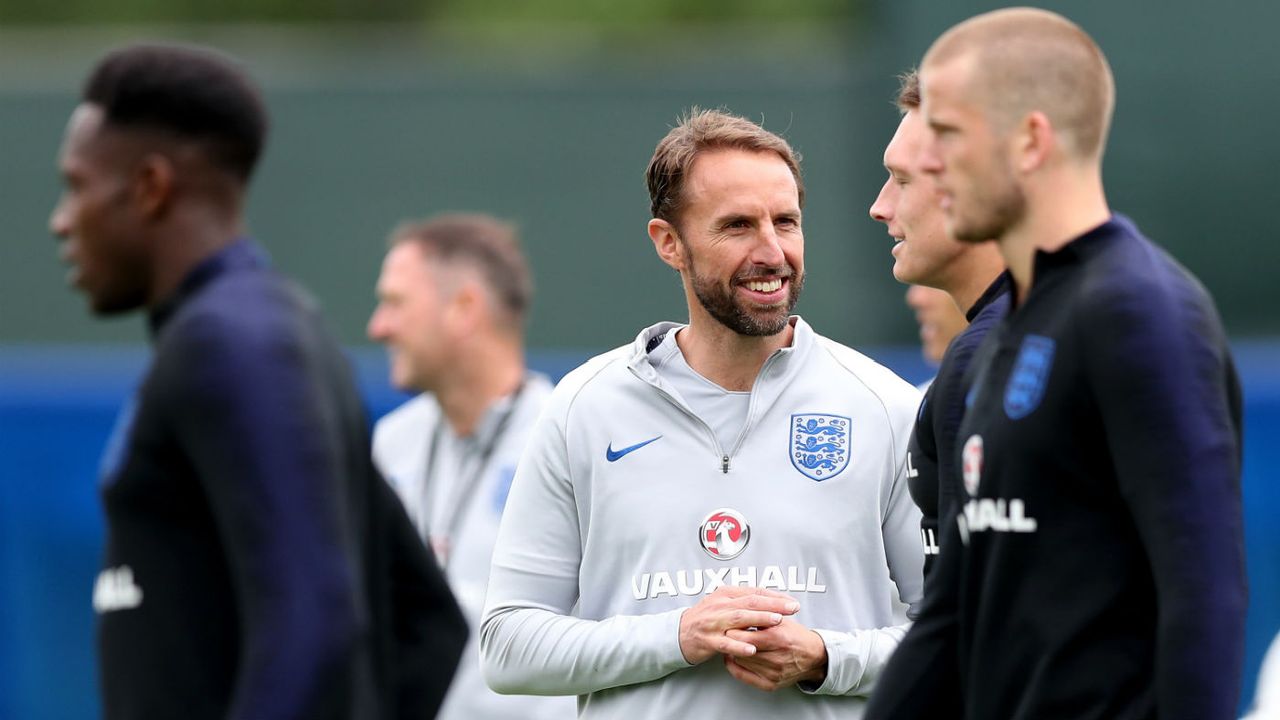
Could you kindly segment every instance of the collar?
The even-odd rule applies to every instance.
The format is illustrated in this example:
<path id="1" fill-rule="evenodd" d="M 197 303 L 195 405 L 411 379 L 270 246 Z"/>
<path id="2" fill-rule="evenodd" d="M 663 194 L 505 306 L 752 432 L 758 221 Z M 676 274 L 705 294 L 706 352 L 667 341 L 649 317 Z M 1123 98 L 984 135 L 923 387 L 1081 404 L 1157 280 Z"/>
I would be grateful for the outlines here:
<path id="1" fill-rule="evenodd" d="M 1131 220 L 1122 214 L 1115 213 L 1107 221 L 1072 240 L 1054 252 L 1036 250 L 1033 260 L 1033 287 L 1048 275 L 1061 268 L 1076 264 L 1096 254 L 1110 241 L 1123 236 L 1137 236 L 1139 233 Z"/>
<path id="2" fill-rule="evenodd" d="M 966 314 L 967 321 L 971 324 L 981 312 L 1001 295 L 1010 292 L 1012 285 L 1011 276 L 1007 270 L 999 274 L 996 278 L 980 296 Z"/>
<path id="3" fill-rule="evenodd" d="M 790 322 L 794 331 L 791 345 L 777 350 L 766 361 L 760 370 L 769 369 L 768 378 L 758 375 L 753 393 L 766 386 L 766 379 L 770 388 L 779 388 L 785 385 L 802 367 L 816 343 L 817 335 L 800 315 L 791 315 Z M 649 355 L 660 348 L 668 334 L 688 325 L 672 322 L 660 322 L 641 331 L 631 346 L 632 351 L 628 365 L 629 369 L 641 379 L 665 390 L 672 391 L 663 383 Z"/>
<path id="4" fill-rule="evenodd" d="M 217 278 L 229 273 L 246 269 L 264 268 L 269 266 L 269 257 L 261 247 L 247 238 L 240 238 L 201 261 L 187 273 L 173 293 L 150 311 L 148 319 L 152 337 L 157 336 L 164 326 L 177 310 L 199 290 Z"/>

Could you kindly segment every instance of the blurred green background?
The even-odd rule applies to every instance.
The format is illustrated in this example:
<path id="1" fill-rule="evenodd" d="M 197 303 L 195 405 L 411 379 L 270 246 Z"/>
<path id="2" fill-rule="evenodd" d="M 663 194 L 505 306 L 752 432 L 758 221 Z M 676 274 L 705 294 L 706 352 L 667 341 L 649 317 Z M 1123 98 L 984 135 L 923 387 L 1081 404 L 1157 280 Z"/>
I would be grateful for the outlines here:
<path id="1" fill-rule="evenodd" d="M 727 2 L 379 0 L 98 1 L 0 0 L 0 343 L 136 342 L 145 339 L 138 319 L 98 324 L 87 317 L 81 299 L 65 289 L 45 220 L 58 192 L 53 155 L 87 69 L 106 48 L 142 38 L 210 43 L 242 58 L 267 91 L 274 122 L 267 153 L 254 183 L 250 213 L 252 229 L 282 267 L 312 288 L 344 342 L 361 343 L 385 235 L 399 220 L 450 210 L 489 211 L 519 223 L 539 282 L 529 341 L 534 348 L 602 349 L 624 343 L 650 321 L 685 317 L 677 280 L 655 257 L 643 228 L 649 213 L 641 174 L 656 142 L 688 105 L 725 106 L 787 136 L 804 156 L 809 198 L 805 220 L 809 281 L 799 309 L 820 331 L 855 346 L 910 343 L 915 329 L 892 277 L 888 236 L 865 213 L 883 179 L 881 153 L 896 124 L 894 74 L 912 65 L 941 30 L 987 3 L 776 1 Z M 1057 3 L 1098 39 L 1114 66 L 1120 99 L 1105 168 L 1110 200 L 1200 276 L 1214 293 L 1233 337 L 1280 334 L 1280 289 L 1265 268 L 1280 269 L 1280 244 L 1268 241 L 1277 193 L 1267 178 L 1280 159 L 1272 128 L 1280 50 L 1266 35 L 1280 24 L 1280 4 L 1237 2 L 1228 10 L 1189 0 L 1171 0 L 1156 13 L 1135 3 L 1089 2 Z"/>

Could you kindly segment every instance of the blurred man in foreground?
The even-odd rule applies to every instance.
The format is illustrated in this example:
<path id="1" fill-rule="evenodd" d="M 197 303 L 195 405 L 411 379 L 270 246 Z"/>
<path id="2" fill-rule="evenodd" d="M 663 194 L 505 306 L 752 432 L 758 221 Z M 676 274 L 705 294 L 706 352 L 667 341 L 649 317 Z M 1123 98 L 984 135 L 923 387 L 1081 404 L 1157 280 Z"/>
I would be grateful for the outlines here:
<path id="1" fill-rule="evenodd" d="M 972 364 L 979 371 L 959 434 L 965 502 L 955 524 L 948 525 L 922 614 L 895 656 L 867 714 L 875 718 L 957 717 L 1025 720 L 1068 716 L 1077 720 L 1127 718 L 1222 720 L 1236 716 L 1243 645 L 1245 587 L 1240 498 L 1241 394 L 1233 364 L 1213 301 L 1196 279 L 1107 205 L 1102 184 L 1102 157 L 1114 102 L 1113 78 L 1101 50 L 1077 25 L 1048 11 L 1020 8 L 982 14 L 950 29 L 930 47 L 921 65 L 922 111 L 930 131 L 921 166 L 936 178 L 949 233 L 963 242 L 996 241 L 1009 269 L 1013 291 L 1010 313 L 991 330 Z"/>
<path id="2" fill-rule="evenodd" d="M 393 385 L 422 393 L 379 421 L 374 429 L 374 460 L 399 494 L 423 538 L 433 550 L 473 630 L 479 626 L 498 526 L 520 453 L 552 387 L 546 376 L 526 370 L 524 360 L 524 328 L 533 293 L 531 275 L 512 226 L 487 216 L 456 214 L 404 225 L 394 232 L 377 285 L 378 305 L 368 323 L 368 336 L 388 347 Z M 576 707 L 570 698 L 500 696 L 488 688 L 480 674 L 477 639 L 474 633 L 440 716 L 444 720 L 535 720 L 574 717 Z"/>
<path id="3" fill-rule="evenodd" d="M 59 159 L 65 190 L 50 220 L 73 283 L 101 316 L 145 308 L 155 351 L 140 390 L 122 413 L 103 464 L 102 492 L 107 524 L 104 568 L 93 590 L 105 718 L 377 718 L 430 716 L 438 707 L 465 639 L 465 627 L 440 574 L 421 548 L 403 511 L 372 465 L 363 406 L 344 358 L 325 330 L 310 297 L 271 270 L 259 247 L 242 236 L 245 190 L 265 139 L 267 118 L 259 93 L 232 62 L 207 50 L 137 45 L 110 54 L 97 65 L 69 122 Z"/>

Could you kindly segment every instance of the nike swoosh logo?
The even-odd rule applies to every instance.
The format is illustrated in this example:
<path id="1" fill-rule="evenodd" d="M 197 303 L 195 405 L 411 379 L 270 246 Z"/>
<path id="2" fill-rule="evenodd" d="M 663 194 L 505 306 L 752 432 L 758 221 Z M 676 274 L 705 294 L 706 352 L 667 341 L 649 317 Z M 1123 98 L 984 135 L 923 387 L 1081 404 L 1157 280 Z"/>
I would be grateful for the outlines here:
<path id="1" fill-rule="evenodd" d="M 612 449 L 611 442 L 606 450 L 606 458 L 608 462 L 615 462 L 630 453 L 660 439 L 662 436 L 660 435 L 655 437 L 616 451 Z"/>

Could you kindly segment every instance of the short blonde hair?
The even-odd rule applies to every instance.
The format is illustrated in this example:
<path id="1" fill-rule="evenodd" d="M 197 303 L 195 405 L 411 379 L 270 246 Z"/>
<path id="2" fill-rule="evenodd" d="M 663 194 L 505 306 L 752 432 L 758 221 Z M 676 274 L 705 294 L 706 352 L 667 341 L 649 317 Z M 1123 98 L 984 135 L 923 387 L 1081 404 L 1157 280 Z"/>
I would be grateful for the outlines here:
<path id="1" fill-rule="evenodd" d="M 992 121 L 1008 126 L 1033 111 L 1043 112 L 1063 139 L 1067 153 L 1083 159 L 1100 160 L 1104 150 L 1115 102 L 1114 80 L 1105 56 L 1092 38 L 1073 22 L 1057 14 L 1035 8 L 1009 8 L 978 15 L 950 28 L 930 47 L 921 65 L 927 82 L 928 70 L 971 54 L 975 62 L 969 90 L 986 111 Z"/>

